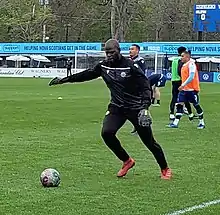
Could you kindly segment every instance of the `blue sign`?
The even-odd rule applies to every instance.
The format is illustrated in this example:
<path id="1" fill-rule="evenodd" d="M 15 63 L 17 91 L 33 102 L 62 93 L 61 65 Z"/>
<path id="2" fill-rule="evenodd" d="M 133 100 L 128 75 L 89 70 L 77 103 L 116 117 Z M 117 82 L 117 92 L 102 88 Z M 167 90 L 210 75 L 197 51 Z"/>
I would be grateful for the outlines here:
<path id="1" fill-rule="evenodd" d="M 199 73 L 199 78 L 200 82 L 216 82 L 220 83 L 220 73 L 206 72 L 199 72 L 198 75 Z M 163 70 L 162 72 L 165 76 L 167 80 L 171 80 L 171 71 L 167 70 Z"/>
<path id="2" fill-rule="evenodd" d="M 216 83 L 220 83 L 220 72 L 215 72 L 214 75 L 214 82 Z"/>
<path id="3" fill-rule="evenodd" d="M 99 51 L 101 50 L 101 43 L 0 43 L 0 53 L 11 54 L 72 54 L 77 50 Z"/>
<path id="4" fill-rule="evenodd" d="M 75 50 L 100 51 L 102 50 L 102 43 L 0 43 L 0 53 L 3 54 L 51 54 L 55 55 L 68 54 L 74 54 Z M 220 42 L 205 42 L 207 43 L 201 42 L 185 42 L 181 43 L 177 42 L 145 42 L 141 43 L 136 43 L 141 47 L 141 52 L 158 53 L 172 55 L 177 55 L 177 48 L 184 45 L 187 49 L 191 50 L 193 56 L 206 56 L 204 55 L 213 56 L 220 56 Z M 130 46 L 134 43 L 120 43 L 120 48 L 121 46 L 122 53 L 128 53 Z"/>
<path id="5" fill-rule="evenodd" d="M 198 75 L 199 73 L 199 78 L 200 82 L 213 82 L 213 77 L 214 73 L 212 72 L 199 72 Z"/>
<path id="6" fill-rule="evenodd" d="M 220 32 L 220 4 L 198 4 L 194 5 L 194 14 L 193 27 L 194 31 L 199 32 L 197 31 L 206 32 Z"/>
<path id="7" fill-rule="evenodd" d="M 129 48 L 133 45 L 131 44 L 136 44 L 140 46 L 141 52 L 143 50 L 142 45 L 142 43 L 120 43 L 120 48 L 123 54 L 123 51 L 129 51 Z"/>
<path id="8" fill-rule="evenodd" d="M 153 52 L 158 52 L 162 53 L 173 54 L 177 55 L 177 51 L 178 47 L 183 46 L 187 48 L 189 50 L 191 50 L 192 55 L 210 55 L 208 56 L 215 55 L 220 55 L 220 43 L 218 42 L 211 43 L 207 42 L 206 43 L 200 42 L 191 43 L 187 42 L 183 43 L 171 42 L 154 42 L 150 43 L 142 43 L 142 48 L 144 51 Z"/>

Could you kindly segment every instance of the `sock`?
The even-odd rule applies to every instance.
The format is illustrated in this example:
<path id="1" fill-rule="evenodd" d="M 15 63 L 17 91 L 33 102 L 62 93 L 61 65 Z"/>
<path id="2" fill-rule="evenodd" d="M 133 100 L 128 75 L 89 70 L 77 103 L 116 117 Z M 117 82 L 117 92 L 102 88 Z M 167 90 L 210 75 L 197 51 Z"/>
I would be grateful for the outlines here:
<path id="1" fill-rule="evenodd" d="M 175 118 L 175 120 L 173 122 L 174 125 L 178 125 L 180 119 Z"/>
<path id="2" fill-rule="evenodd" d="M 194 114 L 192 113 L 188 115 L 190 121 L 192 121 L 194 117 Z"/>
<path id="3" fill-rule="evenodd" d="M 175 115 L 174 114 L 170 114 L 170 119 L 172 119 L 170 120 L 175 119 Z"/>
<path id="4" fill-rule="evenodd" d="M 179 122 L 183 114 L 183 105 L 181 104 L 177 104 L 177 108 L 176 117 L 173 123 L 174 125 L 178 125 Z"/>
<path id="5" fill-rule="evenodd" d="M 152 104 L 154 104 L 155 100 L 155 98 L 152 98 Z"/>
<path id="6" fill-rule="evenodd" d="M 187 102 L 186 101 L 185 106 L 188 112 L 188 114 L 192 114 L 192 110 L 191 106 L 189 102 Z"/>
<path id="7" fill-rule="evenodd" d="M 198 104 L 193 106 L 195 107 L 195 108 L 199 117 L 200 115 L 203 119 L 203 111 L 200 105 Z"/>
<path id="8" fill-rule="evenodd" d="M 205 125 L 204 120 L 205 119 L 200 119 L 199 122 L 199 124 Z"/>
<path id="9" fill-rule="evenodd" d="M 194 114 L 192 112 L 190 115 L 189 113 L 189 118 L 193 118 Z"/>
<path id="10" fill-rule="evenodd" d="M 160 100 L 157 100 L 157 104 L 160 104 Z"/>
<path id="11" fill-rule="evenodd" d="M 195 108 L 199 117 L 199 124 L 205 125 L 203 124 L 205 124 L 204 121 L 203 115 L 203 111 L 200 105 L 198 104 L 193 106 L 195 107 Z"/>

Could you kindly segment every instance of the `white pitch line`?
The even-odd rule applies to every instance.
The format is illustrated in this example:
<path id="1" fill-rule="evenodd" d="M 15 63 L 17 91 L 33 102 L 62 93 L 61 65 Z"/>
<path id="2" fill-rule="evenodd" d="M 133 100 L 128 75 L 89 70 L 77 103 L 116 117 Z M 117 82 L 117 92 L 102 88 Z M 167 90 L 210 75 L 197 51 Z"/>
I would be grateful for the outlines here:
<path id="1" fill-rule="evenodd" d="M 201 203 L 201 204 L 186 208 L 180 210 L 165 214 L 166 215 L 177 215 L 184 214 L 188 212 L 191 212 L 195 210 L 202 209 L 208 207 L 212 205 L 220 204 L 220 199 L 216 200 L 215 200 L 208 202 Z"/>

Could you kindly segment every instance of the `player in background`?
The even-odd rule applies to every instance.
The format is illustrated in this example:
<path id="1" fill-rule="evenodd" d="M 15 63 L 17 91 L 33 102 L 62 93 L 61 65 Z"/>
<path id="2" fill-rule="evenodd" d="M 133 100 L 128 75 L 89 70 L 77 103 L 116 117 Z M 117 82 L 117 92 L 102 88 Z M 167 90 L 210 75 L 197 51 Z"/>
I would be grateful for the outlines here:
<path id="1" fill-rule="evenodd" d="M 175 119 L 175 115 L 174 114 L 176 105 L 179 92 L 178 88 L 180 87 L 182 82 L 181 79 L 181 70 L 183 63 L 181 60 L 181 54 L 187 49 L 184 47 L 180 47 L 177 49 L 178 53 L 178 57 L 175 58 L 172 62 L 171 70 L 172 78 L 171 76 L 172 88 L 172 98 L 170 104 L 170 120 L 174 120 Z M 190 104 L 189 102 L 185 102 L 185 106 L 187 110 L 188 114 L 189 120 L 193 120 L 194 114 L 192 113 L 192 109 Z"/>
<path id="2" fill-rule="evenodd" d="M 72 74 L 71 70 L 72 66 L 72 62 L 71 58 L 68 58 L 66 62 L 67 74 L 67 76 L 73 75 Z"/>
<path id="3" fill-rule="evenodd" d="M 140 56 L 140 46 L 136 44 L 132 44 L 129 50 L 130 59 L 136 63 L 138 64 L 142 71 L 146 74 L 147 70 L 147 69 L 144 58 Z"/>
<path id="4" fill-rule="evenodd" d="M 164 87 L 165 87 L 166 83 L 166 77 L 162 74 L 153 74 L 148 77 L 149 82 L 152 87 L 152 106 L 160 106 L 160 92 L 159 88 Z M 155 101 L 156 99 L 156 103 L 155 105 Z"/>
<path id="5" fill-rule="evenodd" d="M 151 89 L 148 81 L 143 72 L 136 63 L 135 63 L 121 55 L 119 43 L 114 39 L 110 39 L 105 44 L 106 60 L 97 64 L 94 68 L 85 70 L 83 71 L 64 78 L 55 78 L 51 80 L 49 84 L 50 86 L 59 84 L 79 82 L 83 82 L 95 79 L 101 76 L 109 89 L 111 93 L 111 98 L 103 123 L 101 135 L 105 143 L 109 148 L 124 164 L 117 174 L 118 177 L 122 177 L 126 175 L 129 170 L 135 165 L 134 159 L 130 157 L 121 144 L 116 135 L 118 131 L 125 123 L 128 120 L 134 125 L 143 143 L 152 153 L 161 169 L 161 179 L 169 180 L 172 174 L 161 147 L 154 138 L 151 127 L 152 120 L 148 109 L 151 103 Z"/>
<path id="6" fill-rule="evenodd" d="M 139 65 L 139 66 L 145 74 L 147 78 L 147 69 L 146 64 L 144 58 L 143 58 L 139 55 L 140 51 L 140 46 L 136 44 L 132 44 L 129 50 L 130 50 L 129 55 L 130 53 L 130 59 Z M 160 106 L 160 92 L 158 86 L 157 87 L 155 83 L 155 86 L 153 86 L 152 103 L 153 106 Z M 162 79 L 159 81 L 161 85 L 163 82 L 165 85 L 166 81 L 166 80 L 164 76 L 160 76 L 160 77 L 156 75 L 157 76 L 152 76 L 152 78 L 156 78 L 156 80 Z M 157 101 L 156 105 L 155 103 L 155 98 Z M 132 133 L 135 133 L 135 130 L 133 130 Z"/>
<path id="7" fill-rule="evenodd" d="M 177 110 L 175 119 L 171 124 L 170 122 L 169 127 L 174 128 L 178 128 L 178 125 L 183 113 L 183 109 L 184 103 L 188 102 L 193 104 L 194 108 L 195 108 L 199 118 L 199 123 L 197 127 L 198 129 L 202 129 L 205 128 L 205 125 L 203 117 L 203 111 L 199 103 L 199 96 L 198 94 L 200 90 L 200 85 L 198 71 L 195 62 L 191 57 L 191 53 L 187 51 L 184 51 L 181 55 L 181 61 L 184 63 L 181 69 L 181 76 L 182 84 L 178 87 L 179 92 L 177 102 L 178 100 L 177 106 Z"/>

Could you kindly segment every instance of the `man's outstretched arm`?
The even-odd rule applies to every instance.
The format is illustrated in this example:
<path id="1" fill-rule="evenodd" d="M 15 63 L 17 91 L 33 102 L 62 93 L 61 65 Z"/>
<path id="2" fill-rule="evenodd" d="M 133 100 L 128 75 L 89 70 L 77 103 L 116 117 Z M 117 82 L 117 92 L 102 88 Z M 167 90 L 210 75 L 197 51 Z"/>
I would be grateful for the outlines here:
<path id="1" fill-rule="evenodd" d="M 97 78 L 101 76 L 101 69 L 100 64 L 98 64 L 92 69 L 88 69 L 83 71 L 79 73 L 73 74 L 73 75 L 62 78 L 59 78 L 57 77 L 53 79 L 49 82 L 49 86 L 60 84 L 66 83 L 69 82 L 71 83 L 76 82 L 82 82 L 92 80 Z"/>

